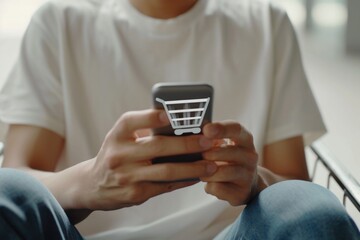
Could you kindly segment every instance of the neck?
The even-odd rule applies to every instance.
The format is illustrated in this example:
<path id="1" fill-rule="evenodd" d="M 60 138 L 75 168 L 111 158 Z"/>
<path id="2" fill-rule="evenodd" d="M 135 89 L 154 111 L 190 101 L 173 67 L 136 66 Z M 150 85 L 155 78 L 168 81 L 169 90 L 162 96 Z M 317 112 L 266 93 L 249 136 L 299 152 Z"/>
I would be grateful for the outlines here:
<path id="1" fill-rule="evenodd" d="M 176 17 L 188 11 L 195 5 L 198 0 L 129 0 L 134 7 L 143 14 L 153 18 L 163 19 L 167 19 Z"/>

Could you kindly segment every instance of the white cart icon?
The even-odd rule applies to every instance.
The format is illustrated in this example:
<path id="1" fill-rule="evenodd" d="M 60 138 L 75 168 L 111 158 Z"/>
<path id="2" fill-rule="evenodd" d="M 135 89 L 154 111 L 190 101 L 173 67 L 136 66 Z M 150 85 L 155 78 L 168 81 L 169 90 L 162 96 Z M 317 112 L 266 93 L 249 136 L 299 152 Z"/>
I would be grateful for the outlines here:
<path id="1" fill-rule="evenodd" d="M 185 133 L 190 133 L 197 134 L 201 132 L 201 125 L 203 121 L 208 105 L 210 101 L 210 97 L 206 98 L 194 99 L 180 100 L 176 100 L 166 101 L 157 97 L 155 101 L 162 103 L 169 119 L 172 127 L 174 130 L 175 135 L 181 135 Z"/>

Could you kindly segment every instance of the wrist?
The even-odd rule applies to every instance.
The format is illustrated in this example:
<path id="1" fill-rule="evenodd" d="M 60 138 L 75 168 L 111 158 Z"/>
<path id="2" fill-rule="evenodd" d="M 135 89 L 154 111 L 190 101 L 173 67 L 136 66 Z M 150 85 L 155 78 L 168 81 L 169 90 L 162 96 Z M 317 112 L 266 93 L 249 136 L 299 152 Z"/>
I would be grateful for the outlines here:
<path id="1" fill-rule="evenodd" d="M 254 198 L 263 190 L 268 187 L 268 186 L 264 180 L 261 175 L 257 174 L 256 177 L 256 179 L 253 184 L 249 198 L 247 202 L 251 202 L 253 198 Z"/>
<path id="2" fill-rule="evenodd" d="M 264 178 L 260 175 L 258 173 L 257 177 L 256 190 L 256 194 L 258 194 L 270 185 L 264 180 Z"/>
<path id="3" fill-rule="evenodd" d="M 86 186 L 83 184 L 87 184 L 86 178 L 88 178 L 89 169 L 91 162 L 89 160 L 80 163 L 72 167 L 66 169 L 62 171 L 55 173 L 53 177 L 46 179 L 46 184 L 57 200 L 64 210 L 71 210 L 82 209 L 80 210 L 86 209 Z"/>

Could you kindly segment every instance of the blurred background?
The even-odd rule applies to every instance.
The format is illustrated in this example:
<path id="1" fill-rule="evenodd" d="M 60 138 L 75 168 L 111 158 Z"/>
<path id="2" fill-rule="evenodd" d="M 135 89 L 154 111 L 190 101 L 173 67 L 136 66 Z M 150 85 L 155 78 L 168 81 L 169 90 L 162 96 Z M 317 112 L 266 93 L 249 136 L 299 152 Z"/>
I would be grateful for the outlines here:
<path id="1" fill-rule="evenodd" d="M 355 179 L 360 182 L 360 49 L 360 0 L 355 0 L 271 0 L 286 9 L 296 29 L 302 51 L 305 68 L 312 88 L 319 105 L 328 129 L 328 134 L 319 140 L 328 149 L 331 156 L 338 160 L 344 169 L 352 174 Z M 0 89 L 3 84 L 17 56 L 21 39 L 31 16 L 34 12 L 45 0 L 0 0 Z M 360 215 L 350 206 L 349 211 L 354 212 L 354 217 L 360 227 Z M 5 131 L 5 126 L 0 126 L 0 143 L 3 139 Z"/>

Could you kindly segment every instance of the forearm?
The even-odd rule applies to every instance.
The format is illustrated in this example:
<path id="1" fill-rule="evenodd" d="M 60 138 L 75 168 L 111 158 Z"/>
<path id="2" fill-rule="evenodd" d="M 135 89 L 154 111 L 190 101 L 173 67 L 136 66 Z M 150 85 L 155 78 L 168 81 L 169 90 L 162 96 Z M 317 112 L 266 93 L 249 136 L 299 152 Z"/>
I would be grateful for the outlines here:
<path id="1" fill-rule="evenodd" d="M 260 184 L 262 181 L 264 186 L 260 186 L 260 191 L 266 187 L 285 180 L 296 179 L 302 180 L 309 181 L 308 167 L 307 167 L 305 154 L 304 149 L 303 136 L 297 136 L 280 141 L 267 145 L 264 147 L 262 163 L 261 165 L 257 167 L 257 173 Z"/>
<path id="2" fill-rule="evenodd" d="M 258 178 L 257 185 L 258 191 L 256 192 L 259 192 L 266 188 L 267 187 L 279 182 L 292 179 L 299 179 L 308 181 L 309 180 L 308 178 L 293 176 L 287 176 L 276 174 L 268 169 L 264 167 L 260 166 L 258 166 L 257 170 Z"/>

